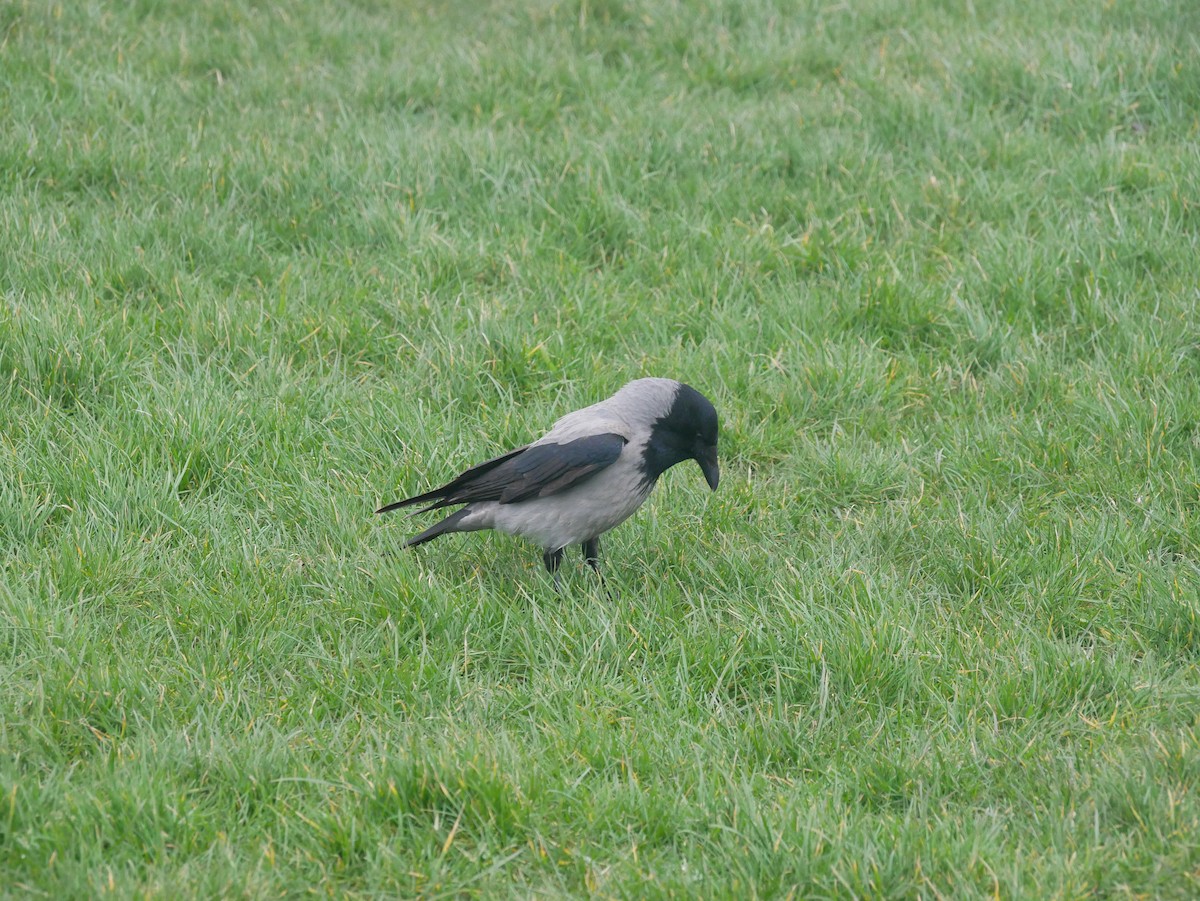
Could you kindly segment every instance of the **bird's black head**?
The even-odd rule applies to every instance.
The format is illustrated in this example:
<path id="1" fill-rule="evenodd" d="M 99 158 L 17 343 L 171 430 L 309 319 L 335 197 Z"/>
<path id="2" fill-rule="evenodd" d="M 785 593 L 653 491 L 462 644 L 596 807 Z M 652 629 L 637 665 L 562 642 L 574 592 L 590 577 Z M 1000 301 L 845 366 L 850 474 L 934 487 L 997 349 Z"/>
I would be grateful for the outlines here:
<path id="1" fill-rule="evenodd" d="M 643 469 L 649 481 L 654 481 L 664 472 L 677 463 L 693 458 L 699 465 L 711 489 L 716 491 L 719 481 L 719 473 L 717 453 L 718 433 L 718 415 L 711 402 L 696 390 L 685 384 L 680 384 L 667 413 L 654 422 L 646 449 Z"/>

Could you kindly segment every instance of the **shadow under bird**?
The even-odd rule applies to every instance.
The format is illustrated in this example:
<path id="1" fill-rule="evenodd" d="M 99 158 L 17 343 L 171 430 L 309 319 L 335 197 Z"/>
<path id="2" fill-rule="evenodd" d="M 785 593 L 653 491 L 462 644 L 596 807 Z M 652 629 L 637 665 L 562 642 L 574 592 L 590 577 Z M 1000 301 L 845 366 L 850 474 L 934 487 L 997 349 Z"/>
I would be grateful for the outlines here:
<path id="1" fill-rule="evenodd" d="M 545 566 L 557 581 L 564 548 L 579 543 L 586 562 L 599 574 L 599 537 L 631 516 L 643 504 L 660 475 L 679 462 L 696 460 L 712 490 L 718 488 L 718 416 L 711 402 L 692 387 L 670 379 L 646 378 L 631 381 L 608 399 L 563 416 L 542 438 L 468 469 L 443 486 L 380 508 L 377 514 L 424 503 L 420 513 L 463 504 L 462 508 L 405 542 L 405 547 L 419 545 L 445 534 L 492 529 L 532 540 L 542 547 Z"/>

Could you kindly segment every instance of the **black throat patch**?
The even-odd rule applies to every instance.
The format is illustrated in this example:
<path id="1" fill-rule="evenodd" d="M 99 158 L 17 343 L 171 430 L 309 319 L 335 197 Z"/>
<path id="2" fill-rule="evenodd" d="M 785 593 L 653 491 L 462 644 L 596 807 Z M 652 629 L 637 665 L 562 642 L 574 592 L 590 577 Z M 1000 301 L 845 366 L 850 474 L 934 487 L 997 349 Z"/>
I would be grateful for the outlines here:
<path id="1" fill-rule="evenodd" d="M 668 468 L 694 457 L 698 443 L 715 445 L 717 438 L 717 414 L 711 403 L 699 392 L 687 385 L 681 383 L 669 411 L 652 425 L 651 434 L 639 467 L 645 481 L 652 485 Z"/>

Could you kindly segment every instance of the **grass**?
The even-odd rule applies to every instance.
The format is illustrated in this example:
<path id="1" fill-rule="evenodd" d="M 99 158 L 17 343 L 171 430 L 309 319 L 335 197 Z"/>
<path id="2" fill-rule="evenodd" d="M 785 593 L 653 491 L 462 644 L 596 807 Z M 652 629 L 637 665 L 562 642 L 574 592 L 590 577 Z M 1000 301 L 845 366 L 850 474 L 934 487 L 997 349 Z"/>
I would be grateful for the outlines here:
<path id="1" fill-rule="evenodd" d="M 1196 272 L 1200 222 L 1200 12 L 1187 4 L 802 2 L 254 3 L 13 3 L 0 10 L 0 766 L 0 892 L 13 896 L 840 897 L 1194 897 L 1200 890 L 1200 326 Z M 606 540 L 611 602 L 573 554 L 562 596 L 552 593 L 535 549 L 501 536 L 467 535 L 400 553 L 413 524 L 371 510 L 537 434 L 558 416 L 645 374 L 677 376 L 712 396 L 723 418 L 721 490 L 710 496 L 694 465 L 672 471 L 640 514 Z"/>

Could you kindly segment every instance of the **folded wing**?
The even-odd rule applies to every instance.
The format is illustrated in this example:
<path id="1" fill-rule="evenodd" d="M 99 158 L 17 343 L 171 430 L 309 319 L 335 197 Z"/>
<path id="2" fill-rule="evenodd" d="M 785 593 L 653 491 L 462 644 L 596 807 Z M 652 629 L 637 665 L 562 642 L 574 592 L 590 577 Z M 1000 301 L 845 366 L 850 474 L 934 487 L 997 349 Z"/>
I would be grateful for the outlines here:
<path id="1" fill-rule="evenodd" d="M 472 467 L 441 487 L 382 507 L 376 512 L 381 513 L 416 504 L 428 504 L 420 512 L 461 504 L 494 501 L 501 503 L 514 503 L 554 494 L 575 485 L 615 462 L 628 440 L 620 434 L 607 433 L 585 437 L 562 443 L 543 443 L 525 446 Z"/>

